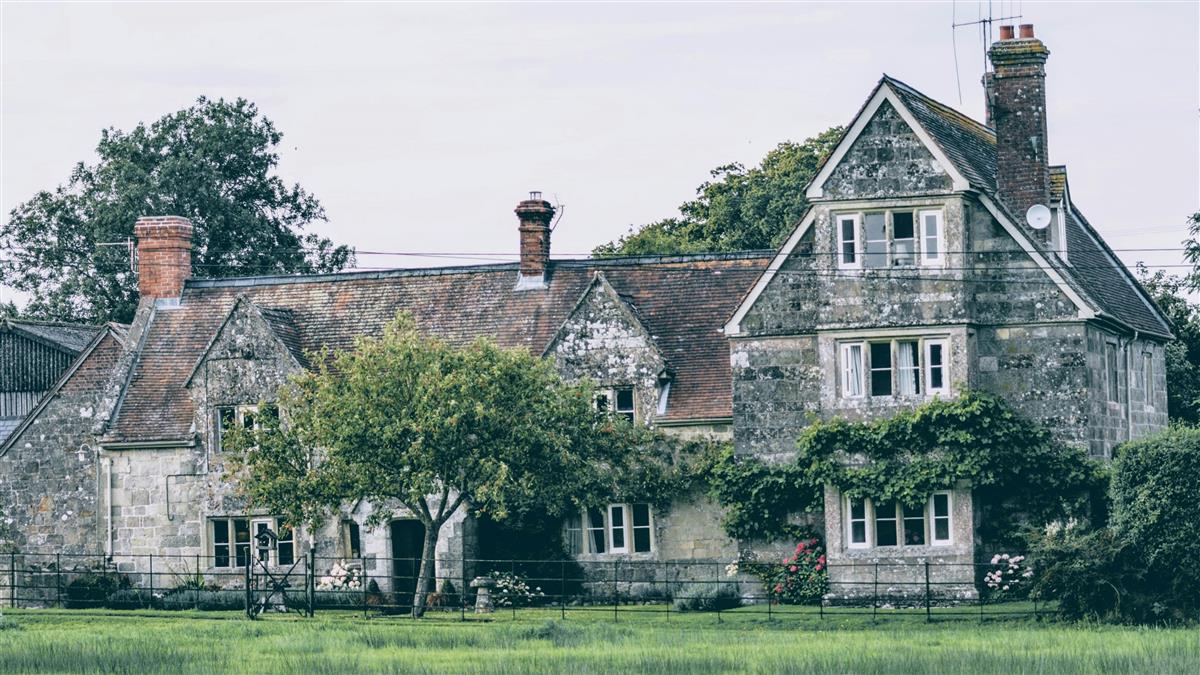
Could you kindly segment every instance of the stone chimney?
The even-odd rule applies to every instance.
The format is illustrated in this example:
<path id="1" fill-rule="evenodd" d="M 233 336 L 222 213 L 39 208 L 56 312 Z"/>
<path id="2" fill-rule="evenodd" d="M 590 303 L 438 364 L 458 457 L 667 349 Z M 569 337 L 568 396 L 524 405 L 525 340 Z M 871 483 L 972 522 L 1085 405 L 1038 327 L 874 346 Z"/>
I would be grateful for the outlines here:
<path id="1" fill-rule="evenodd" d="M 995 130 L 997 145 L 997 185 L 1000 199 L 1023 225 L 1027 209 L 1034 204 L 1049 205 L 1050 187 L 1048 152 L 1045 80 L 1045 64 L 1050 52 L 1041 41 L 1035 38 L 1032 24 L 1020 25 L 1019 37 L 1014 37 L 1012 26 L 1001 26 L 1001 39 L 990 47 L 989 55 L 994 70 L 984 76 L 984 83 L 987 96 L 987 122 Z M 1047 232 L 1030 230 L 1042 237 Z"/>
<path id="2" fill-rule="evenodd" d="M 139 217 L 133 229 L 137 244 L 138 291 L 142 300 L 177 299 L 181 296 L 185 280 L 191 276 L 191 256 L 193 225 L 188 219 L 176 216 Z"/>
<path id="3" fill-rule="evenodd" d="M 531 191 L 528 199 L 520 202 L 514 210 L 519 219 L 520 247 L 520 263 L 517 290 L 546 288 L 546 275 L 550 252 L 550 224 L 556 211 L 550 203 L 542 199 L 540 192 Z"/>

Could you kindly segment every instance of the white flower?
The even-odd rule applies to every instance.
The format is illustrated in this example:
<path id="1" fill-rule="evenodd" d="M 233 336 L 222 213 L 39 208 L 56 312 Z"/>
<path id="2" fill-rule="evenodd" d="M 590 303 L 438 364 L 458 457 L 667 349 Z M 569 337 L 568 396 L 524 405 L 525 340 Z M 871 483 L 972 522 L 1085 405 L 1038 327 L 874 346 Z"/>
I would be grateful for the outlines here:
<path id="1" fill-rule="evenodd" d="M 998 563 L 1000 559 L 1000 555 L 996 553 L 991 560 L 992 565 L 993 564 L 997 564 Z"/>

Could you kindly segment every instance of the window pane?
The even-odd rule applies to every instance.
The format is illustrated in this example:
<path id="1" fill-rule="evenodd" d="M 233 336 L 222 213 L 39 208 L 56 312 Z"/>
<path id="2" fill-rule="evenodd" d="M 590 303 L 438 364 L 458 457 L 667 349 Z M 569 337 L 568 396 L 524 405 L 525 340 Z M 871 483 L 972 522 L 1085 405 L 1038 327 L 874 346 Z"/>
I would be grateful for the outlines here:
<path id="1" fill-rule="evenodd" d="M 1147 405 L 1151 405 L 1154 403 L 1153 396 L 1154 387 L 1153 368 L 1153 355 L 1147 352 L 1143 354 L 1143 376 L 1144 400 Z"/>
<path id="2" fill-rule="evenodd" d="M 865 502 L 861 500 L 856 501 L 851 501 L 850 509 L 851 511 L 851 519 L 857 520 L 858 519 L 865 519 Z"/>
<path id="3" fill-rule="evenodd" d="M 840 220 L 842 262 L 848 264 L 853 264 L 856 259 L 855 240 L 856 242 L 856 224 L 854 218 L 844 218 Z"/>
<path id="4" fill-rule="evenodd" d="M 897 531 L 896 504 L 893 502 L 877 506 L 876 513 L 876 546 L 893 546 L 897 545 L 898 541 Z"/>
<path id="5" fill-rule="evenodd" d="M 936 494 L 933 498 L 933 512 L 935 517 L 949 517 L 949 495 L 943 494 Z"/>
<path id="6" fill-rule="evenodd" d="M 902 395 L 914 395 L 921 393 L 920 377 L 919 344 L 915 341 L 903 341 L 897 343 L 897 377 L 898 393 Z"/>
<path id="7" fill-rule="evenodd" d="M 891 349 L 891 343 L 870 343 L 871 392 L 871 396 L 886 396 L 892 394 Z"/>
<path id="8" fill-rule="evenodd" d="M 343 521 L 344 535 L 344 542 L 347 556 L 351 558 L 357 558 L 361 557 L 361 538 L 359 526 L 355 521 L 349 520 Z"/>
<path id="9" fill-rule="evenodd" d="M 609 410 L 609 398 L 607 394 L 598 394 L 595 398 L 595 403 L 597 411 L 606 412 Z"/>
<path id="10" fill-rule="evenodd" d="M 610 528 L 612 545 L 613 549 L 621 549 L 625 548 L 625 525 L 624 508 L 619 505 L 610 506 L 609 515 L 610 520 L 609 523 Z"/>
<path id="11" fill-rule="evenodd" d="M 632 507 L 632 519 L 634 527 L 649 527 L 650 523 L 650 512 L 648 504 L 634 504 Z"/>
<path id="12" fill-rule="evenodd" d="M 939 218 L 937 214 L 931 213 L 924 214 L 924 229 L 923 254 L 926 259 L 932 259 L 936 260 L 940 255 L 940 243 L 938 222 Z"/>
<path id="13" fill-rule="evenodd" d="M 250 534 L 249 521 L 245 519 L 233 519 L 233 523 L 236 558 L 236 566 L 243 567 L 247 565 L 249 560 L 250 544 Z"/>
<path id="14" fill-rule="evenodd" d="M 567 537 L 567 551 L 572 555 L 577 555 L 583 552 L 583 526 L 581 514 L 575 513 L 567 516 L 565 525 Z"/>
<path id="15" fill-rule="evenodd" d="M 279 525 L 278 534 L 278 564 L 283 565 L 291 565 L 294 561 L 294 544 L 293 529 Z"/>
<path id="16" fill-rule="evenodd" d="M 1106 346 L 1107 374 L 1108 392 L 1108 400 L 1119 403 L 1118 355 L 1117 357 L 1116 345 L 1108 344 Z"/>
<path id="17" fill-rule="evenodd" d="M 219 544 L 229 544 L 229 523 L 225 520 L 217 520 L 213 522 L 213 542 Z"/>
<path id="18" fill-rule="evenodd" d="M 634 418 L 634 397 L 632 388 L 622 388 L 615 391 L 616 406 L 615 411 L 621 416 L 632 422 Z"/>
<path id="19" fill-rule="evenodd" d="M 893 219 L 894 265 L 915 265 L 915 238 L 913 216 L 912 212 L 897 212 L 892 215 Z"/>
<path id="20" fill-rule="evenodd" d="M 866 542 L 866 521 L 857 521 L 851 523 L 851 543 L 857 544 Z"/>
<path id="21" fill-rule="evenodd" d="M 857 397 L 862 395 L 863 351 L 862 344 L 847 345 L 844 354 L 845 361 L 844 368 L 843 391 L 845 396 Z"/>
<path id="22" fill-rule="evenodd" d="M 218 544 L 214 546 L 214 559 L 213 563 L 214 567 L 229 567 L 229 544 Z"/>
<path id="23" fill-rule="evenodd" d="M 869 268 L 878 267 L 885 267 L 887 263 L 887 243 L 884 213 L 869 213 L 864 216 L 866 234 L 865 239 L 865 245 L 864 266 Z"/>
<path id="24" fill-rule="evenodd" d="M 939 390 L 944 388 L 944 364 L 943 343 L 929 343 L 929 377 L 928 388 L 935 390 Z"/>
<path id="25" fill-rule="evenodd" d="M 595 553 L 604 553 L 606 550 L 606 543 L 603 510 L 595 508 L 590 508 L 587 510 L 588 522 L 588 529 L 590 552 Z"/>
<path id="26" fill-rule="evenodd" d="M 950 525 L 949 518 L 934 518 L 934 532 L 933 536 L 935 540 L 942 541 L 948 541 L 950 538 Z"/>
<path id="27" fill-rule="evenodd" d="M 903 508 L 904 520 L 904 541 L 905 545 L 925 545 L 925 511 L 924 506 L 913 507 L 905 505 Z"/>

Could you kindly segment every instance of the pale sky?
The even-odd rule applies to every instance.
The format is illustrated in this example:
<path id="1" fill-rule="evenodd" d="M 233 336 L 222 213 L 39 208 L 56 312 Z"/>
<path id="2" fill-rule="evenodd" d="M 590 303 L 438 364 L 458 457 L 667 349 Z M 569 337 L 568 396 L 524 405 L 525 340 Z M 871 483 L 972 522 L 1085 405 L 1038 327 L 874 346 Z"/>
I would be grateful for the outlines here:
<path id="1" fill-rule="evenodd" d="M 531 189 L 567 206 L 551 242 L 554 255 L 582 255 L 636 225 L 674 214 L 714 167 L 734 160 L 752 165 L 781 140 L 801 140 L 850 119 L 884 71 L 981 120 L 982 42 L 973 27 L 957 31 L 959 100 L 951 22 L 977 19 L 982 3 L 633 4 L 367 4 L 263 3 L 4 4 L 0 8 L 0 207 L 4 215 L 36 192 L 65 182 L 75 162 L 92 159 L 102 127 L 127 129 L 187 106 L 199 96 L 252 99 L 284 134 L 280 174 L 318 195 L 331 218 L 314 231 L 363 250 L 470 253 L 515 260 L 518 243 L 514 206 Z M 1200 3 L 1013 3 L 1053 53 L 1047 63 L 1050 160 L 1068 165 L 1073 199 L 1125 261 L 1177 266 L 1179 251 L 1129 251 L 1133 248 L 1179 248 L 1188 215 L 1200 207 Z M 478 260 L 361 256 L 360 267 L 468 264 Z M 994 1 L 995 16 L 1010 13 L 1010 2 Z"/>

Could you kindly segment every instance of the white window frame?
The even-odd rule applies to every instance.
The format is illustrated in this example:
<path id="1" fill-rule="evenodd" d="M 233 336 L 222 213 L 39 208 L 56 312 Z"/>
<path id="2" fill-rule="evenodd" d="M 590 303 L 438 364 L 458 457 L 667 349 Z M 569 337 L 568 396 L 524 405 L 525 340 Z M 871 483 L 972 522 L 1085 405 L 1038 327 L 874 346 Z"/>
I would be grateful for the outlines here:
<path id="1" fill-rule="evenodd" d="M 639 503 L 626 503 L 627 515 L 627 539 L 630 552 L 636 554 L 644 554 L 653 553 L 655 549 L 654 518 L 652 506 L 648 503 Z M 643 526 L 639 526 L 635 524 L 634 515 L 634 507 L 639 505 L 645 506 L 647 517 L 647 524 Z M 647 530 L 648 551 L 638 551 L 636 544 L 636 532 L 640 529 Z"/>
<path id="2" fill-rule="evenodd" d="M 918 211 L 903 209 L 887 210 L 885 218 L 885 234 L 888 239 L 888 267 L 913 268 L 920 266 L 921 252 L 921 223 Z M 908 213 L 912 218 L 912 238 L 899 238 L 896 234 L 896 217 L 897 213 Z M 910 258 L 913 261 L 909 264 L 901 265 L 897 264 L 898 251 L 897 243 L 902 240 L 911 242 Z"/>
<path id="3" fill-rule="evenodd" d="M 928 545 L 935 546 L 952 545 L 954 536 L 953 507 L 953 494 L 949 491 L 937 491 L 930 496 L 927 506 L 928 513 L 927 524 L 929 535 L 927 539 Z M 940 540 L 937 536 L 936 522 L 939 517 L 935 510 L 935 500 L 936 496 L 945 496 L 947 504 L 947 513 L 944 517 L 947 523 L 947 532 L 948 538 Z"/>
<path id="4" fill-rule="evenodd" d="M 885 545 L 881 546 L 876 544 L 876 524 L 878 517 L 875 502 L 869 498 L 861 499 L 864 509 L 864 542 L 853 542 L 853 524 L 860 521 L 853 518 L 852 511 L 855 500 L 848 497 L 843 497 L 844 519 L 844 546 L 848 549 L 916 549 L 952 545 L 954 537 L 953 494 L 949 489 L 932 492 L 923 507 L 924 544 L 905 544 L 905 522 L 903 505 L 899 501 L 892 502 L 895 509 L 892 518 L 884 518 L 895 522 L 897 541 L 897 545 Z M 934 501 L 936 496 L 946 496 L 948 511 L 945 517 L 949 539 L 940 539 L 936 537 L 936 515 Z"/>
<path id="5" fill-rule="evenodd" d="M 843 213 L 834 215 L 836 234 L 835 239 L 837 243 L 836 257 L 838 269 L 862 269 L 862 257 L 861 216 L 857 213 Z M 849 243 L 853 243 L 854 251 L 854 260 L 850 262 L 844 262 L 844 246 L 847 242 L 843 235 L 843 221 L 852 221 L 854 237 Z"/>
<path id="6" fill-rule="evenodd" d="M 919 244 L 919 250 L 918 254 L 919 266 L 932 267 L 943 267 L 945 263 L 945 255 L 946 251 L 943 213 L 942 209 L 925 209 L 915 211 L 918 219 L 919 234 L 918 238 Z M 925 219 L 927 215 L 935 216 L 936 220 L 937 255 L 931 258 L 926 255 L 926 243 L 928 238 L 925 227 Z"/>
<path id="7" fill-rule="evenodd" d="M 846 548 L 866 549 L 870 548 L 873 537 L 872 518 L 872 511 L 869 499 L 855 500 L 847 496 L 845 500 L 846 528 Z M 864 540 L 856 543 L 853 538 L 853 527 L 855 522 L 863 522 Z M 862 520 L 853 518 L 853 506 L 856 500 L 863 504 L 863 516 Z"/>
<path id="8" fill-rule="evenodd" d="M 922 375 L 925 379 L 923 392 L 925 396 L 948 395 L 950 390 L 949 377 L 949 341 L 944 338 L 932 338 L 922 340 L 923 361 L 921 365 Z M 942 387 L 933 387 L 932 371 L 933 367 L 931 354 L 933 345 L 940 345 L 942 362 L 939 366 L 942 372 Z"/>
<path id="9" fill-rule="evenodd" d="M 594 508 L 600 515 L 601 521 L 598 525 L 593 522 L 589 513 L 589 509 L 586 508 L 582 510 L 582 520 L 584 532 L 584 552 L 595 554 L 602 554 L 607 552 L 608 540 L 608 517 L 606 508 Z M 598 531 L 600 533 L 600 537 L 606 548 L 606 551 L 596 551 L 593 538 Z"/>
<path id="10" fill-rule="evenodd" d="M 258 524 L 264 524 L 278 536 L 283 531 L 282 518 L 267 516 L 234 515 L 207 518 L 208 556 L 212 563 L 210 567 L 224 569 L 240 569 L 244 567 L 238 564 L 237 555 L 236 521 L 246 521 L 249 532 L 248 559 L 256 559 L 260 549 L 255 537 L 258 532 Z M 228 546 L 228 565 L 217 566 L 216 559 L 215 522 L 227 522 L 228 534 L 228 543 L 219 545 Z M 279 566 L 279 543 L 290 543 L 292 547 L 292 561 L 288 565 L 293 563 L 299 558 L 298 539 L 295 528 L 290 528 L 291 538 L 273 541 L 269 551 L 270 555 L 269 566 Z"/>
<path id="11" fill-rule="evenodd" d="M 896 340 L 890 338 L 885 340 L 868 340 L 864 351 L 867 368 L 867 384 L 864 395 L 869 397 L 883 399 L 897 397 L 897 376 Z M 889 360 L 887 370 L 889 377 L 889 393 L 876 395 L 873 391 L 874 372 L 883 372 L 883 368 L 877 367 L 870 355 L 872 345 L 887 345 Z"/>
<path id="12" fill-rule="evenodd" d="M 224 432 L 222 421 L 222 411 L 232 409 L 233 415 L 234 425 L 244 427 L 247 415 L 251 416 L 253 431 L 259 431 L 262 427 L 259 415 L 260 405 L 219 405 L 213 407 L 213 437 L 215 441 L 212 448 L 217 452 L 221 452 L 223 448 Z"/>
<path id="13" fill-rule="evenodd" d="M 629 552 L 629 524 L 628 513 L 624 504 L 611 504 L 607 506 L 606 515 L 608 552 L 615 554 L 624 554 Z M 621 513 L 621 525 L 618 529 L 613 523 L 613 517 L 614 513 Z M 621 545 L 617 546 L 615 540 L 615 534 L 619 528 L 621 536 Z"/>
<path id="14" fill-rule="evenodd" d="M 841 354 L 842 360 L 840 366 L 842 375 L 841 379 L 842 385 L 842 398 L 857 399 L 866 397 L 866 368 L 867 362 L 865 354 L 866 342 L 847 342 L 841 344 Z M 851 370 L 850 366 L 852 359 L 851 353 L 855 347 L 859 351 L 857 360 L 859 364 L 857 394 L 852 394 Z"/>
<path id="15" fill-rule="evenodd" d="M 872 270 L 886 270 L 892 268 L 892 251 L 893 239 L 891 229 L 891 223 L 890 212 L 886 210 L 868 210 L 861 213 L 863 226 L 861 231 L 862 237 L 862 268 Z M 883 231 L 883 239 L 869 239 L 866 225 L 867 216 L 878 215 L 882 217 Z M 872 242 L 879 242 L 883 242 L 883 264 L 878 266 L 870 266 L 865 263 L 868 255 L 875 255 L 868 250 L 868 244 Z"/>

